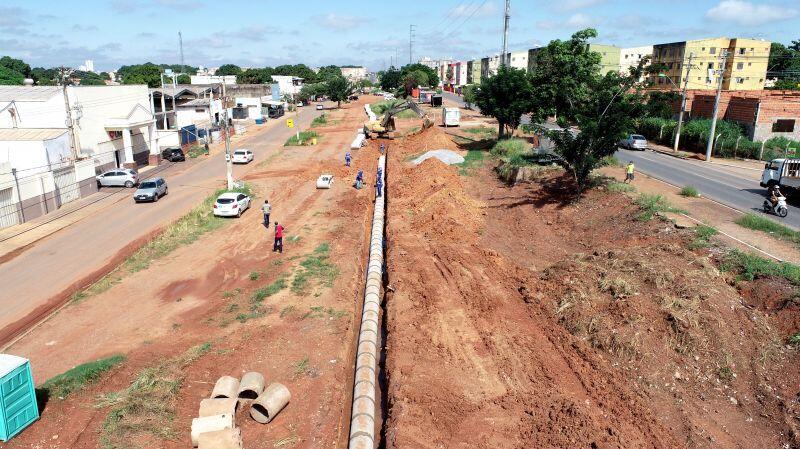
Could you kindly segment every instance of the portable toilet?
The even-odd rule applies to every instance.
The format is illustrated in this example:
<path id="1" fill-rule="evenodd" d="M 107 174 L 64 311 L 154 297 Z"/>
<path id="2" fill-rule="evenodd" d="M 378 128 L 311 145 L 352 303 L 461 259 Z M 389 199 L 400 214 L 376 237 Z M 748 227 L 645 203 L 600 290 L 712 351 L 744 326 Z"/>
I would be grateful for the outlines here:
<path id="1" fill-rule="evenodd" d="M 0 354 L 0 440 L 7 441 L 24 429 L 39 417 L 38 408 L 35 393 L 35 388 L 29 361 L 21 357 L 5 354 Z"/>
<path id="2" fill-rule="evenodd" d="M 450 126 L 459 126 L 460 122 L 460 108 L 451 108 L 443 108 L 443 112 L 442 116 L 443 126 L 447 127 Z"/>

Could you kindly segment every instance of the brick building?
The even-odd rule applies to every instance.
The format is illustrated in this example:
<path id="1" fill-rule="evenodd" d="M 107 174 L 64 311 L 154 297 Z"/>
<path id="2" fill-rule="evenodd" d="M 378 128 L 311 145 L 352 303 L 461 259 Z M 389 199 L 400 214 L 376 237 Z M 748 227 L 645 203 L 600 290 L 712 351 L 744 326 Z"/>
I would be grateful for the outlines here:
<path id="1" fill-rule="evenodd" d="M 752 140 L 763 141 L 773 137 L 784 137 L 800 141 L 800 91 L 763 90 L 743 91 L 728 91 L 721 92 L 718 118 L 738 122 L 745 126 L 747 135 Z M 715 99 L 715 92 L 706 90 L 688 90 L 686 107 L 687 117 L 694 118 L 711 118 Z M 680 106 L 679 102 L 674 105 L 676 115 Z"/>

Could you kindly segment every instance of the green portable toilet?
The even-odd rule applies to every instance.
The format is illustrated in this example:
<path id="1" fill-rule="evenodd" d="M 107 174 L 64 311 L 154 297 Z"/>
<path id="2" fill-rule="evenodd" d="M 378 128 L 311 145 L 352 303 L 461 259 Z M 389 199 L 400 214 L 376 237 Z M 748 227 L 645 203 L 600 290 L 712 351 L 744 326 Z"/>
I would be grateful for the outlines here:
<path id="1" fill-rule="evenodd" d="M 0 354 L 0 440 L 7 441 L 24 429 L 39 417 L 34 384 L 29 361 L 21 357 L 5 354 Z"/>

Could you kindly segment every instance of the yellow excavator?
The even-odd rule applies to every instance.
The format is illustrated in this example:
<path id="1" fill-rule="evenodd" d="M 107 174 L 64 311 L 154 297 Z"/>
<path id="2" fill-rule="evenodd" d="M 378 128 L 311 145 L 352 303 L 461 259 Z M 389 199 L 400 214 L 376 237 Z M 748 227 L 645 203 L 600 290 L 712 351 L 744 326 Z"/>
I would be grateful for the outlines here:
<path id="1" fill-rule="evenodd" d="M 417 104 L 408 101 L 404 101 L 386 110 L 384 114 L 376 120 L 371 120 L 365 123 L 364 128 L 364 133 L 367 138 L 376 137 L 385 137 L 391 139 L 395 137 L 396 126 L 394 116 L 403 111 L 410 109 L 416 113 L 423 121 L 422 128 L 427 129 L 433 124 L 429 117 L 421 110 Z"/>

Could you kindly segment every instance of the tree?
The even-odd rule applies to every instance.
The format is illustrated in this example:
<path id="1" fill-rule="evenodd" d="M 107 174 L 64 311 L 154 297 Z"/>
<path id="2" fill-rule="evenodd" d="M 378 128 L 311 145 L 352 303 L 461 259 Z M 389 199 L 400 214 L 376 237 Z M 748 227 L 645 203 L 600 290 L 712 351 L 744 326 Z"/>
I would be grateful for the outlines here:
<path id="1" fill-rule="evenodd" d="M 480 109 L 482 115 L 495 117 L 498 122 L 498 135 L 500 139 L 504 138 L 505 126 L 510 126 L 513 130 L 519 126 L 521 116 L 530 110 L 533 93 L 533 88 L 524 70 L 501 65 L 496 75 L 483 79 L 475 98 L 475 103 Z"/>
<path id="2" fill-rule="evenodd" d="M 448 84 L 452 84 L 454 76 L 454 71 L 452 65 L 448 65 L 445 76 L 445 82 Z"/>
<path id="3" fill-rule="evenodd" d="M 301 78 L 308 82 L 317 82 L 317 75 L 314 71 L 304 64 L 298 64 L 296 65 L 284 65 L 275 67 L 274 71 L 274 75 L 287 76 L 293 76 Z"/>
<path id="4" fill-rule="evenodd" d="M 20 74 L 25 78 L 29 78 L 31 75 L 31 69 L 30 65 L 19 59 L 12 58 L 8 56 L 3 56 L 0 60 L 0 66 L 5 67 L 10 70 L 16 72 Z"/>
<path id="5" fill-rule="evenodd" d="M 472 105 L 476 102 L 477 92 L 478 89 L 476 85 L 469 84 L 465 86 L 462 91 L 463 95 L 463 100 L 467 108 L 470 109 Z"/>
<path id="6" fill-rule="evenodd" d="M 327 94 L 330 100 L 337 102 L 337 108 L 341 106 L 341 101 L 347 101 L 353 90 L 352 84 L 345 78 L 341 76 L 335 76 L 326 81 L 327 90 Z"/>
<path id="7" fill-rule="evenodd" d="M 668 119 L 672 118 L 675 114 L 673 106 L 681 100 L 681 96 L 679 93 L 671 91 L 667 92 L 663 91 L 650 91 L 647 96 L 646 112 L 647 116 Z"/>
<path id="8" fill-rule="evenodd" d="M 80 85 L 88 86 L 89 85 L 105 85 L 105 79 L 98 74 L 92 72 L 82 71 L 74 71 L 71 75 L 72 78 L 76 78 L 80 80 Z"/>
<path id="9" fill-rule="evenodd" d="M 428 84 L 428 76 L 424 71 L 420 70 L 416 70 L 405 74 L 402 78 L 402 86 L 406 97 L 410 96 L 413 89 L 419 86 L 423 86 Z"/>
<path id="10" fill-rule="evenodd" d="M 36 67 L 31 70 L 31 76 L 37 86 L 38 85 L 49 86 L 56 85 L 58 81 L 58 71 L 54 69 L 47 69 L 40 67 Z"/>
<path id="11" fill-rule="evenodd" d="M 790 79 L 781 79 L 777 80 L 775 84 L 771 89 L 778 90 L 800 90 L 800 77 Z"/>
<path id="12" fill-rule="evenodd" d="M 399 87 L 402 80 L 402 76 L 400 71 L 393 66 L 386 71 L 379 72 L 379 83 L 382 90 L 387 91 L 393 91 Z"/>
<path id="13" fill-rule="evenodd" d="M 179 84 L 191 84 L 191 76 L 187 74 L 183 73 L 179 75 L 178 75 L 176 79 L 176 83 Z"/>
<path id="14" fill-rule="evenodd" d="M 236 65 L 232 64 L 223 64 L 216 70 L 215 75 L 220 76 L 225 76 L 232 75 L 237 76 L 243 72 L 240 67 Z"/>
<path id="15" fill-rule="evenodd" d="M 425 82 L 421 82 L 420 85 L 425 86 L 436 87 L 439 83 L 439 79 L 438 75 L 434 69 L 423 64 L 417 63 L 413 64 L 404 65 L 400 70 L 403 75 L 415 72 L 422 72 L 426 75 Z"/>
<path id="16" fill-rule="evenodd" d="M 326 83 L 313 83 L 311 84 L 304 84 L 300 91 L 298 95 L 299 99 L 303 101 L 307 101 L 312 100 L 326 93 L 328 88 Z"/>
<path id="17" fill-rule="evenodd" d="M 161 87 L 161 67 L 149 62 L 147 63 L 120 67 L 118 74 L 121 78 L 122 84 L 130 85 L 131 84 L 145 84 L 152 88 Z"/>
<path id="18" fill-rule="evenodd" d="M 798 85 L 800 82 L 800 41 L 793 41 L 791 45 L 787 47 L 782 44 L 775 42 L 771 44 L 767 73 L 767 78 L 777 78 L 777 81 L 771 89 L 785 90 L 799 90 Z"/>
<path id="19" fill-rule="evenodd" d="M 271 77 L 275 71 L 270 67 L 266 67 L 264 68 L 254 68 L 248 69 L 237 75 L 237 83 L 244 84 L 270 84 L 272 81 Z"/>
<path id="20" fill-rule="evenodd" d="M 541 130 L 553 141 L 556 151 L 563 159 L 565 167 L 573 176 L 580 192 L 585 188 L 590 174 L 603 158 L 616 152 L 619 139 L 634 128 L 634 120 L 645 113 L 644 97 L 640 92 L 641 85 L 637 83 L 644 71 L 644 66 L 648 61 L 644 60 L 628 75 L 621 75 L 612 71 L 602 77 L 598 75 L 600 56 L 588 50 L 588 39 L 597 36 L 596 30 L 587 29 L 575 33 L 569 41 L 554 40 L 537 55 L 537 65 L 532 74 L 533 90 L 532 117 L 537 123 L 558 111 L 557 120 L 561 130 Z"/>
<path id="21" fill-rule="evenodd" d="M 8 68 L 7 66 L 0 65 L 0 85 L 22 85 L 24 80 L 24 75 L 21 73 Z"/>
<path id="22" fill-rule="evenodd" d="M 320 67 L 316 75 L 316 79 L 323 82 L 328 80 L 330 78 L 336 76 L 342 76 L 342 72 L 340 67 L 333 65 L 326 66 Z"/>

